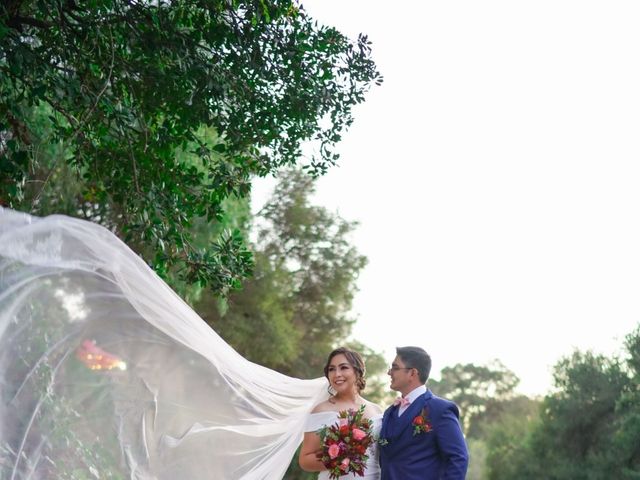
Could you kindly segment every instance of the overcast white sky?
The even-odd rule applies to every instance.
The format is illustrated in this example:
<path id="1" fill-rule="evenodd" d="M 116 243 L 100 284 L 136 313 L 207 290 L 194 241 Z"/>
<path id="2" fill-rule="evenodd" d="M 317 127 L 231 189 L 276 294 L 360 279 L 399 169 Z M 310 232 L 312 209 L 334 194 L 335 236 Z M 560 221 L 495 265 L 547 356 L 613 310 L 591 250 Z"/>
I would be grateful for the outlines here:
<path id="1" fill-rule="evenodd" d="M 640 319 L 640 1 L 441 1 L 315 0 L 303 2 L 311 16 L 352 36 L 364 31 L 372 39 L 374 57 L 385 79 L 356 111 L 356 121 L 340 145 L 341 163 L 320 181 L 316 202 L 361 225 L 353 240 L 370 261 L 360 280 L 354 311 L 359 318 L 354 335 L 392 360 L 395 345 L 419 344 L 432 354 L 435 378 L 442 367 L 468 362 L 483 364 L 497 357 L 522 379 L 521 392 L 542 395 L 551 385 L 551 365 L 577 347 L 613 355 Z M 262 180 L 253 189 L 258 204 L 271 184 Z"/>

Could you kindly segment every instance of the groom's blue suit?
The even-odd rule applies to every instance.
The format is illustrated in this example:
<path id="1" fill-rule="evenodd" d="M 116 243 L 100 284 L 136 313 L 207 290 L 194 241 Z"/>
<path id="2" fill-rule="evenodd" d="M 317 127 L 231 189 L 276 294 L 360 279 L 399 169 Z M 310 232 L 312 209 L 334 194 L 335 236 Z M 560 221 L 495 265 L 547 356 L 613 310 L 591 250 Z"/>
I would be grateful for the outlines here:
<path id="1" fill-rule="evenodd" d="M 385 410 L 380 435 L 379 457 L 383 480 L 464 480 L 468 464 L 468 455 L 466 445 L 459 422 L 459 412 L 457 406 L 451 402 L 433 395 L 428 389 L 425 393 L 412 402 L 404 413 L 398 418 L 398 406 L 393 406 Z M 432 431 L 414 434 L 413 419 L 422 414 L 423 408 Z"/>

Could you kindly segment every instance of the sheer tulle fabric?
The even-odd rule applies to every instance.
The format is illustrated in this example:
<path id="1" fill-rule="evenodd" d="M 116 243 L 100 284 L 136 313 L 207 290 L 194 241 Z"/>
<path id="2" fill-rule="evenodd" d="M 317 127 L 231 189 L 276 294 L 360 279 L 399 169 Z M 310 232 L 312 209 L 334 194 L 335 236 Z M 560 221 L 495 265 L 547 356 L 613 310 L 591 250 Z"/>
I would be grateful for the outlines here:
<path id="1" fill-rule="evenodd" d="M 326 379 L 309 380 L 294 379 L 252 363 L 240 356 L 198 317 L 138 256 L 106 229 L 91 223 L 62 216 L 38 218 L 0 208 L 0 478 L 9 480 L 74 478 L 121 479 L 281 479 L 301 440 L 307 416 L 313 406 L 326 397 Z"/>

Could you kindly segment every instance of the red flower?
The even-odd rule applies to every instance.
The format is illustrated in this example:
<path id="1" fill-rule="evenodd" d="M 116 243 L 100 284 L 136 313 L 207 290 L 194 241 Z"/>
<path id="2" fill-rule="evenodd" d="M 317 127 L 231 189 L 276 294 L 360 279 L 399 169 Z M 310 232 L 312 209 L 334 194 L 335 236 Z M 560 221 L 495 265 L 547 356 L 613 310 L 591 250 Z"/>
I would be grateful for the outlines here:
<path id="1" fill-rule="evenodd" d="M 322 444 L 322 449 L 318 456 L 328 470 L 330 479 L 337 479 L 342 476 L 352 473 L 362 476 L 368 459 L 367 450 L 373 439 L 371 432 L 371 422 L 363 418 L 364 404 L 360 409 L 343 411 L 339 412 L 339 418 L 336 424 L 324 427 L 318 431 Z"/>
<path id="2" fill-rule="evenodd" d="M 426 408 L 423 408 L 418 416 L 414 417 L 412 423 L 414 427 L 413 434 L 414 436 L 423 433 L 427 433 L 432 431 L 433 429 L 431 424 L 428 420 L 428 412 Z"/>

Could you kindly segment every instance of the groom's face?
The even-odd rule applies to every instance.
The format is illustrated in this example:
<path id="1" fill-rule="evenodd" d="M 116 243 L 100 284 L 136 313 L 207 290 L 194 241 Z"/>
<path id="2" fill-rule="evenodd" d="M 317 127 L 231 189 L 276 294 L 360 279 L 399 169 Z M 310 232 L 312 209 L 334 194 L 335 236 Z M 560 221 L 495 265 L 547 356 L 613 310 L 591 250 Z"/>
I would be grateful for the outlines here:
<path id="1" fill-rule="evenodd" d="M 390 388 L 395 391 L 401 392 L 403 394 L 410 392 L 411 373 L 413 369 L 406 366 L 403 360 L 398 356 L 396 356 L 392 363 L 391 367 L 388 371 L 391 380 L 390 384 Z"/>

